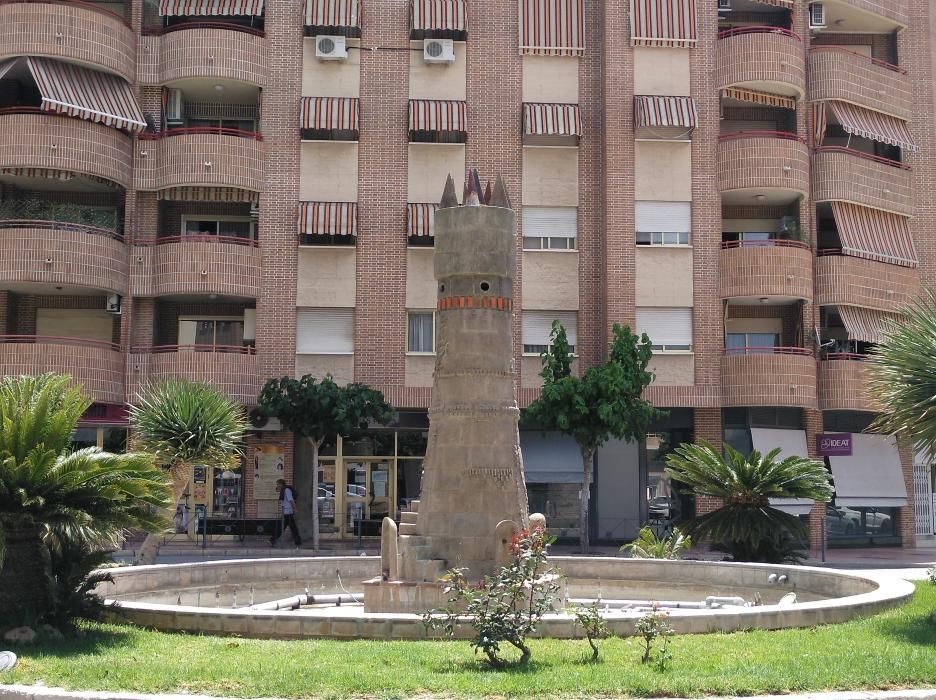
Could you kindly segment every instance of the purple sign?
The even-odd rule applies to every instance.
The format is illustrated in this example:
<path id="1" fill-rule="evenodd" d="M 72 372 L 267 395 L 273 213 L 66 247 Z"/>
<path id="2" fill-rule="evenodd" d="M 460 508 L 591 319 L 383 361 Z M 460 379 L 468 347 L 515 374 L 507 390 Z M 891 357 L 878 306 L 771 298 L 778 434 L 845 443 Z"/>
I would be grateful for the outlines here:
<path id="1" fill-rule="evenodd" d="M 822 433 L 817 435 L 817 451 L 820 456 L 852 456 L 852 433 Z"/>

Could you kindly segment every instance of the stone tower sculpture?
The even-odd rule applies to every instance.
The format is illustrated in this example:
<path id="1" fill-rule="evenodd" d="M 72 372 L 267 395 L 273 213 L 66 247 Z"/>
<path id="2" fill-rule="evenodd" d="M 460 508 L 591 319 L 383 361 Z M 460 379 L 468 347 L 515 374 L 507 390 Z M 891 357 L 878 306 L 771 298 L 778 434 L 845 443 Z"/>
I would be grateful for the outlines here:
<path id="1" fill-rule="evenodd" d="M 436 357 L 428 440 L 418 513 L 405 513 L 397 536 L 394 521 L 385 519 L 382 547 L 383 585 L 375 580 L 365 585 L 365 609 L 393 612 L 420 612 L 445 602 L 436 581 L 448 568 L 467 568 L 470 579 L 495 572 L 512 531 L 528 525 L 527 499 L 520 448 L 512 350 L 513 290 L 516 262 L 515 217 L 502 179 L 482 192 L 477 171 L 471 171 L 462 206 L 458 204 L 452 177 L 448 178 L 440 206 L 435 215 L 435 277 L 437 282 Z"/>

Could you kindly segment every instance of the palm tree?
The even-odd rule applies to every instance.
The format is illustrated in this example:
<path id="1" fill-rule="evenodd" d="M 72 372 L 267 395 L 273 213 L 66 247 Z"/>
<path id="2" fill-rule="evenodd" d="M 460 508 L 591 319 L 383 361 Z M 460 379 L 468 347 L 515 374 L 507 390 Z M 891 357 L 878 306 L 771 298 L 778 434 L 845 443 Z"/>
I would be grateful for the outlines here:
<path id="1" fill-rule="evenodd" d="M 889 434 L 902 434 L 911 438 L 918 452 L 936 455 L 936 352 L 936 293 L 928 289 L 915 304 L 904 310 L 902 315 L 891 322 L 882 343 L 871 352 L 872 358 L 868 364 L 869 376 L 869 393 L 883 405 L 884 409 L 874 423 L 874 428 Z"/>
<path id="2" fill-rule="evenodd" d="M 159 529 L 165 525 L 159 513 L 169 502 L 169 485 L 149 454 L 110 454 L 93 447 L 71 452 L 71 439 L 78 421 L 92 401 L 72 386 L 69 376 L 48 374 L 37 377 L 5 377 L 0 380 L 0 621 L 38 620 L 51 609 L 54 601 L 49 549 L 60 550 L 64 543 L 87 550 L 113 544 L 125 528 Z"/>
<path id="3" fill-rule="evenodd" d="M 191 478 L 193 465 L 226 468 L 237 467 L 244 433 L 248 427 L 244 407 L 216 386 L 180 378 L 173 378 L 146 387 L 137 403 L 130 407 L 130 421 L 135 448 L 155 455 L 157 463 L 169 466 L 172 485 L 172 506 L 177 503 Z M 138 551 L 137 563 L 153 563 L 158 550 L 159 536 L 151 533 Z"/>
<path id="4" fill-rule="evenodd" d="M 723 507 L 690 521 L 689 527 L 693 537 L 710 541 L 718 548 L 731 554 L 736 561 L 756 561 L 778 563 L 791 558 L 789 542 L 800 542 L 807 530 L 798 518 L 770 506 L 770 498 L 803 498 L 827 503 L 834 493 L 823 463 L 792 455 L 778 461 L 781 450 L 777 448 L 764 455 L 754 450 L 746 457 L 726 443 L 723 457 L 709 443 L 697 444 L 683 444 L 667 457 L 668 471 L 673 478 L 690 486 L 697 494 L 715 497 L 723 500 Z"/>

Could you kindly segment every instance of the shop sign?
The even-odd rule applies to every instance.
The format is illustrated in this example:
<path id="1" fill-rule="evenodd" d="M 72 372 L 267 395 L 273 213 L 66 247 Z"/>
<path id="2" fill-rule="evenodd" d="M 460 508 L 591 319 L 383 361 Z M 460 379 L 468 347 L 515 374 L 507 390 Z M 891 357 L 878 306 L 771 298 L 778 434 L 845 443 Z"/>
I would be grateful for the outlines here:
<path id="1" fill-rule="evenodd" d="M 822 433 L 817 435 L 817 451 L 820 456 L 852 456 L 852 433 Z"/>

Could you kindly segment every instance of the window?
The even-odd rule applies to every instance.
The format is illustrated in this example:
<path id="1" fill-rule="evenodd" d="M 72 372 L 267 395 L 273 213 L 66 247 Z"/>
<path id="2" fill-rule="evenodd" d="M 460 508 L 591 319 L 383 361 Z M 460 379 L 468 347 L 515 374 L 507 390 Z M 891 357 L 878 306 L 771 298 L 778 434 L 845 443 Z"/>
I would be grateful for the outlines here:
<path id="1" fill-rule="evenodd" d="M 354 350 L 354 326 L 353 309 L 299 308 L 297 312 L 297 354 L 352 354 Z"/>
<path id="2" fill-rule="evenodd" d="M 523 354 L 540 354 L 549 348 L 553 321 L 557 321 L 565 328 L 568 342 L 570 347 L 570 352 L 574 352 L 577 341 L 577 311 L 534 311 L 523 310 L 521 317 Z"/>
<path id="3" fill-rule="evenodd" d="M 726 333 L 726 351 L 731 354 L 773 354 L 776 347 L 780 346 L 780 337 L 777 333 Z"/>
<path id="4" fill-rule="evenodd" d="M 523 250 L 575 250 L 577 233 L 577 207 L 542 207 L 528 206 L 523 208 Z"/>
<path id="5" fill-rule="evenodd" d="M 635 232 L 636 244 L 640 246 L 686 246 L 690 244 L 691 218 L 691 202 L 636 201 L 635 206 Z"/>
<path id="6" fill-rule="evenodd" d="M 737 242 L 752 243 L 768 241 L 777 237 L 775 233 L 763 231 L 741 231 L 737 232 L 722 232 L 722 238 L 723 242 Z"/>
<path id="7" fill-rule="evenodd" d="M 182 235 L 211 235 L 231 237 L 252 240 L 255 236 L 255 221 L 249 217 L 223 216 L 206 216 L 204 217 L 184 217 L 182 224 Z"/>
<path id="8" fill-rule="evenodd" d="M 435 314 L 431 311 L 416 311 L 408 313 L 408 337 L 407 352 L 412 353 L 420 353 L 429 354 L 434 353 L 434 326 Z"/>
<path id="9" fill-rule="evenodd" d="M 650 339 L 654 350 L 663 352 L 682 351 L 691 351 L 693 334 L 692 308 L 645 307 L 636 309 L 636 319 L 637 335 L 646 333 Z"/>
<path id="10" fill-rule="evenodd" d="M 178 321 L 178 346 L 219 346 L 240 347 L 244 346 L 244 329 L 245 325 L 243 317 L 220 317 L 216 318 L 206 317 L 180 317 Z"/>

